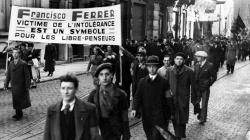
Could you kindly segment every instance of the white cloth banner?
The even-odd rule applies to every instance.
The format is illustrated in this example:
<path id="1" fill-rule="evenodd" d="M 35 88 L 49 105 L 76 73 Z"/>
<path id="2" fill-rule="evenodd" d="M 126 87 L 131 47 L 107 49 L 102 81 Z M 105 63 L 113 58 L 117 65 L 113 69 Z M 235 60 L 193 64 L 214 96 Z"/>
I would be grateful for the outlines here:
<path id="1" fill-rule="evenodd" d="M 38 42 L 49 43 L 72 44 L 92 44 L 121 45 L 121 12 L 120 5 L 113 5 L 115 6 L 101 7 L 90 8 L 80 9 L 56 9 L 34 8 L 12 6 L 11 17 L 9 32 L 9 40 L 22 41 Z"/>

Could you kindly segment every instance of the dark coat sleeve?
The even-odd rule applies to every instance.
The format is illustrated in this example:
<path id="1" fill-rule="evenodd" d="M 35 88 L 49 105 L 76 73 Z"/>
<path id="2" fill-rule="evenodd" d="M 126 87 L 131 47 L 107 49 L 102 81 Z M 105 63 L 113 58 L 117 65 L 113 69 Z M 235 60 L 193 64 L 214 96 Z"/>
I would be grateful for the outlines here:
<path id="1" fill-rule="evenodd" d="M 46 140 L 51 140 L 51 135 L 50 124 L 50 120 L 49 113 L 50 115 L 49 111 L 50 113 L 50 108 L 48 108 L 47 113 L 45 126 L 44 130 L 44 134 L 43 139 Z"/>
<path id="2" fill-rule="evenodd" d="M 209 74 L 211 75 L 210 80 L 210 87 L 217 79 L 217 73 L 213 67 L 213 65 L 214 64 L 210 63 L 210 66 L 208 70 Z"/>
<path id="3" fill-rule="evenodd" d="M 10 65 L 9 65 L 7 70 L 6 77 L 4 85 L 5 88 L 8 88 L 9 83 L 11 79 L 10 69 L 11 64 L 11 62 Z"/>
<path id="4" fill-rule="evenodd" d="M 133 104 L 132 109 L 138 111 L 140 109 L 142 102 L 142 96 L 143 92 L 142 94 L 143 90 L 142 92 L 143 86 L 143 80 L 145 78 L 143 78 L 141 79 L 140 79 L 136 92 L 134 96 Z"/>
<path id="5" fill-rule="evenodd" d="M 190 76 L 191 90 L 191 102 L 192 104 L 196 104 L 197 98 L 197 94 L 195 86 L 195 75 L 194 71 L 191 70 L 190 72 Z"/>
<path id="6" fill-rule="evenodd" d="M 25 83 L 26 89 L 29 89 L 30 85 L 30 75 L 27 64 L 26 63 L 22 64 L 25 66 L 23 66 L 24 70 L 24 73 L 25 77 L 24 75 L 25 79 Z"/>
<path id="7" fill-rule="evenodd" d="M 96 90 L 92 90 L 94 91 L 91 91 L 88 97 L 87 101 L 93 104 L 95 104 L 94 101 L 94 96 L 96 92 Z"/>

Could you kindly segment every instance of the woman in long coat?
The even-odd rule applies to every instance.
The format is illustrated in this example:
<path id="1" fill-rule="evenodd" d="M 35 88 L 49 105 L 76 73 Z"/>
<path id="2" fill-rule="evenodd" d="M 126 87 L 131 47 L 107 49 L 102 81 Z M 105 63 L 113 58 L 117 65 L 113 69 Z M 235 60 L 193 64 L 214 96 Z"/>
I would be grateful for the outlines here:
<path id="1" fill-rule="evenodd" d="M 235 63 L 237 59 L 236 57 L 238 53 L 237 50 L 238 52 L 236 45 L 236 43 L 233 43 L 233 41 L 230 42 L 229 41 L 227 46 L 226 53 L 226 58 L 227 62 L 226 63 L 227 67 L 227 71 L 228 75 L 230 71 L 232 74 L 234 71 L 234 69 Z"/>

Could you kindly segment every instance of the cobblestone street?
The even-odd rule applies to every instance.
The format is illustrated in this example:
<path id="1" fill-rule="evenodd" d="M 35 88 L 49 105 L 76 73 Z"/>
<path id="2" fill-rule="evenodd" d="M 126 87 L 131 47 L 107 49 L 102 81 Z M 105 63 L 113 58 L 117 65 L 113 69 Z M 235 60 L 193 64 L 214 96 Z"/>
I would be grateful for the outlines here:
<path id="1" fill-rule="evenodd" d="M 45 116 L 47 111 L 47 107 L 60 99 L 59 86 L 59 80 L 54 80 L 56 81 L 51 81 L 39 84 L 37 88 L 30 90 L 30 94 L 32 106 L 24 111 L 24 118 L 20 121 L 14 121 L 11 117 L 14 113 L 12 106 L 12 100 L 10 92 L 0 91 L 1 92 L 0 96 L 1 100 L 0 105 L 1 106 L 0 111 L 1 116 L 0 121 L 0 139 L 6 140 L 9 139 L 16 139 L 14 140 L 23 139 L 34 139 L 32 140 L 42 139 L 42 135 L 44 127 L 45 120 Z M 81 99 L 93 89 L 91 76 L 83 75 L 78 76 L 80 83 L 78 95 Z"/>
<path id="2" fill-rule="evenodd" d="M 226 76 L 225 73 L 225 68 L 221 69 L 218 75 L 219 80 L 212 85 L 208 113 L 208 122 L 203 126 L 199 126 L 197 118 L 193 114 L 193 108 L 190 104 L 190 118 L 187 130 L 187 140 L 223 140 L 227 138 L 234 140 L 238 136 L 244 136 L 250 128 L 250 105 L 249 107 L 250 99 L 250 95 L 248 92 L 250 89 L 250 79 L 248 75 L 250 74 L 250 67 L 249 62 L 241 62 L 236 65 L 236 70 L 234 74 Z M 30 92 L 32 104 L 32 107 L 24 110 L 24 118 L 20 121 L 13 121 L 11 117 L 14 113 L 12 106 L 11 92 L 0 91 L 0 114 L 1 112 L 0 121 L 0 139 L 7 140 L 21 140 L 25 139 L 32 140 L 42 140 L 43 132 L 47 107 L 60 99 L 59 88 L 59 80 L 55 80 L 42 83 L 40 83 L 36 89 L 31 89 Z M 84 74 L 77 77 L 80 79 L 80 88 L 78 94 L 79 97 L 83 99 L 93 87 L 91 77 L 88 75 Z M 144 140 L 145 138 L 141 124 L 131 129 L 132 136 L 132 140 Z M 172 132 L 172 128 L 170 125 L 170 129 Z"/>

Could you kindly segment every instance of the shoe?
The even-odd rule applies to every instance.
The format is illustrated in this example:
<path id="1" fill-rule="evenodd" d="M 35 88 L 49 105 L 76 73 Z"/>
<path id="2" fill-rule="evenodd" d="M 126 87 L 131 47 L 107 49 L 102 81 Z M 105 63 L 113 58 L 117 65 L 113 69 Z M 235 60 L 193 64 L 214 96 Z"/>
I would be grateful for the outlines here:
<path id="1" fill-rule="evenodd" d="M 198 120 L 202 119 L 201 118 L 200 114 L 198 114 L 197 117 Z"/>
<path id="2" fill-rule="evenodd" d="M 205 121 L 200 121 L 199 124 L 201 125 L 205 125 Z"/>
<path id="3" fill-rule="evenodd" d="M 16 115 L 13 116 L 11 117 L 15 119 L 18 118 L 18 115 L 14 114 Z"/>
<path id="4" fill-rule="evenodd" d="M 22 119 L 24 117 L 22 116 L 17 116 L 17 117 L 13 119 L 16 121 L 18 121 Z"/>

